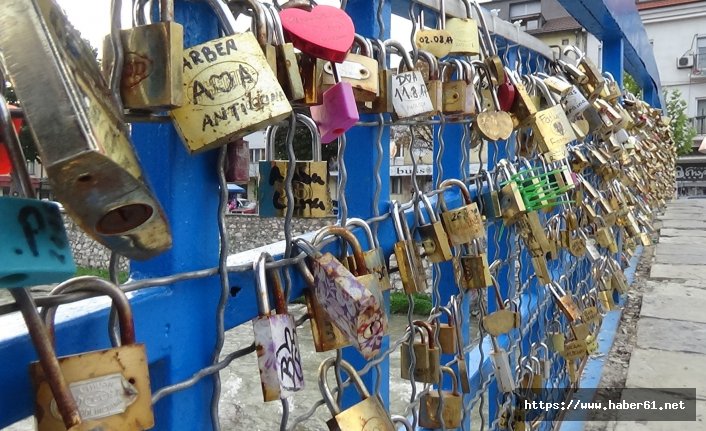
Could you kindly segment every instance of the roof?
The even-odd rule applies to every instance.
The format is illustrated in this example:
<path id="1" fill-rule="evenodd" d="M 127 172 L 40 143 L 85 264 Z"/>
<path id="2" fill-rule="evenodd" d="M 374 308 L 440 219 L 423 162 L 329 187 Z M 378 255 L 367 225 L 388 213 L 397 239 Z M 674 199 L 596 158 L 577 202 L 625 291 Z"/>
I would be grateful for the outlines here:
<path id="1" fill-rule="evenodd" d="M 637 10 L 646 10 L 666 7 L 692 3 L 697 3 L 703 0 L 654 0 L 650 1 L 637 2 Z"/>
<path id="2" fill-rule="evenodd" d="M 580 24 L 571 16 L 566 16 L 568 17 L 564 17 L 547 20 L 541 28 L 533 30 L 528 30 L 527 33 L 532 34 L 539 34 L 556 32 L 570 30 L 578 30 L 582 28 Z"/>

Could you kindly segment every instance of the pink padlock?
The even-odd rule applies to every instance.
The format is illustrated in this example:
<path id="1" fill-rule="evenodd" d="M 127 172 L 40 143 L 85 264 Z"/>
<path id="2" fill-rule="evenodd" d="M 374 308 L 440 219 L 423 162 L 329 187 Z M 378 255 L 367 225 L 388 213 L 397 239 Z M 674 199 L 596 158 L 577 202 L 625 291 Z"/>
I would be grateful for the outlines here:
<path id="1" fill-rule="evenodd" d="M 351 84 L 344 82 L 340 82 L 335 63 L 331 63 L 336 84 L 324 92 L 322 96 L 323 104 L 311 107 L 311 117 L 317 124 L 321 137 L 322 143 L 330 143 L 342 135 L 356 123 L 359 119 L 359 115 L 354 96 Z"/>

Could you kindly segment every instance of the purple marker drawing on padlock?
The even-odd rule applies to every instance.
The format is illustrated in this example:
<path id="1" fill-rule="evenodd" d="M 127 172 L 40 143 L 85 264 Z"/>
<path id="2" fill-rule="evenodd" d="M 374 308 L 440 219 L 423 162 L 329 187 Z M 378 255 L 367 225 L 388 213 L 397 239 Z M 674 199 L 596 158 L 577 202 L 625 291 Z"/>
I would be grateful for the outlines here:
<path id="1" fill-rule="evenodd" d="M 332 63 L 332 69 L 336 84 L 323 93 L 323 105 L 311 106 L 311 114 L 312 118 L 317 124 L 321 137 L 322 143 L 329 143 L 333 141 L 343 134 L 349 129 L 359 120 L 359 116 L 351 84 L 346 82 L 341 82 L 338 76 L 337 69 L 335 63 Z"/>

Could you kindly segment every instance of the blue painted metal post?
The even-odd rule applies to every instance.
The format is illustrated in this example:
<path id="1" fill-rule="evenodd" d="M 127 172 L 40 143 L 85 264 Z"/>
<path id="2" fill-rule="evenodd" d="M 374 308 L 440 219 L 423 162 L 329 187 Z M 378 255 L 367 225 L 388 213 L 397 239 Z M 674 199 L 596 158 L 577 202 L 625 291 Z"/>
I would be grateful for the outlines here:
<path id="1" fill-rule="evenodd" d="M 173 246 L 171 250 L 150 261 L 131 263 L 132 278 L 147 278 L 212 267 L 218 262 L 219 244 L 217 225 L 218 187 L 216 171 L 217 150 L 196 156 L 189 155 L 171 123 L 158 125 L 150 124 L 134 124 L 133 129 L 133 140 L 143 166 L 169 219 L 173 236 Z M 153 370 L 153 385 L 154 389 L 186 379 L 199 370 L 209 365 L 216 338 L 216 307 L 220 293 L 218 277 L 180 283 L 169 288 L 170 298 L 161 306 L 159 314 L 168 314 L 168 321 L 161 331 L 169 341 L 169 359 L 158 365 L 164 370 Z M 209 407 L 213 388 L 212 379 L 206 377 L 192 389 L 178 392 L 161 401 L 155 406 L 156 422 L 160 429 L 179 430 L 212 429 Z M 184 25 L 185 45 L 192 46 L 217 37 L 217 24 L 213 15 L 204 4 L 178 1 L 175 6 L 176 20 Z M 194 310 L 199 310 L 199 319 L 183 317 L 194 316 Z M 193 246 L 198 240 L 198 253 Z"/>
<path id="2" fill-rule="evenodd" d="M 622 38 L 618 37 L 608 39 L 607 38 L 603 40 L 603 54 L 602 61 L 603 71 L 611 73 L 621 88 L 623 87 L 624 54 L 624 44 Z"/>
<path id="3" fill-rule="evenodd" d="M 389 203 L 389 152 L 390 132 L 389 127 L 383 127 L 381 136 L 382 150 L 380 167 L 377 171 L 377 144 L 379 136 L 379 127 L 361 127 L 352 128 L 346 135 L 347 141 L 344 158 L 350 178 L 345 186 L 345 191 L 349 217 L 371 218 L 374 214 L 375 204 L 381 213 L 388 211 Z M 386 39 L 390 37 L 391 17 L 391 0 L 382 0 L 378 2 L 371 2 L 367 0 L 348 0 L 346 10 L 353 20 L 357 33 L 369 38 L 379 38 Z M 379 364 L 379 374 L 374 368 L 362 378 L 368 388 L 372 390 L 379 385 L 382 400 L 385 406 L 389 406 L 389 358 Z M 368 362 L 354 349 L 350 347 L 343 350 L 343 357 L 357 369 L 363 368 Z M 360 402 L 360 396 L 353 387 L 348 387 L 342 400 L 344 408 Z M 381 183 L 379 200 L 375 202 L 376 176 L 379 172 Z M 361 121 L 378 121 L 380 117 L 376 114 L 361 115 Z M 389 336 L 386 336 L 382 344 L 381 351 L 386 351 L 389 347 Z M 389 292 L 385 292 L 386 312 L 389 312 Z M 381 8 L 380 15 L 382 23 L 378 22 L 378 8 Z M 341 166 L 339 166 L 339 176 L 341 173 Z M 385 118 L 389 119 L 388 115 L 384 114 Z"/>

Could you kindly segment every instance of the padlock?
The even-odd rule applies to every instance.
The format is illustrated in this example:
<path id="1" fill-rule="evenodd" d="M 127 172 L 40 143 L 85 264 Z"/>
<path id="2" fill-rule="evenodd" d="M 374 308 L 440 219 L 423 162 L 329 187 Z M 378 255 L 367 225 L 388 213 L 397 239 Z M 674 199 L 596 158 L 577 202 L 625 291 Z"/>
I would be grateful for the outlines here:
<path id="1" fill-rule="evenodd" d="M 175 126 L 189 152 L 193 154 L 215 148 L 285 119 L 293 111 L 253 32 L 235 33 L 230 22 L 232 15 L 225 3 L 215 0 L 206 0 L 215 9 L 227 36 L 185 49 L 183 57 L 184 88 L 186 95 L 183 106 L 171 111 Z"/>
<path id="2" fill-rule="evenodd" d="M 468 63 L 453 59 L 443 65 L 442 74 L 443 79 L 442 84 L 442 113 L 449 115 L 471 115 L 475 114 L 476 107 L 474 97 L 472 69 Z M 454 69 L 456 72 L 456 80 L 452 79 Z"/>
<path id="3" fill-rule="evenodd" d="M 339 363 L 342 370 L 346 372 L 363 400 L 345 410 L 341 410 L 328 386 L 327 379 L 328 371 L 336 365 L 336 357 L 331 357 L 323 361 L 319 367 L 319 388 L 326 404 L 333 417 L 326 422 L 329 431 L 366 431 L 370 430 L 389 431 L 395 431 L 396 429 L 387 412 L 379 400 L 377 396 L 371 396 L 354 367 L 349 363 L 343 360 Z"/>
<path id="4" fill-rule="evenodd" d="M 406 417 L 398 415 L 391 415 L 391 419 L 396 428 L 395 429 L 395 430 L 399 429 L 396 424 L 401 424 L 404 428 L 405 431 L 415 431 L 415 430 L 413 426 Z"/>
<path id="5" fill-rule="evenodd" d="M 323 76 L 323 66 L 325 63 L 321 60 L 307 55 L 303 53 L 298 53 L 297 56 L 304 94 L 304 98 L 296 103 L 308 106 L 320 105 L 322 102 L 322 93 L 320 89 Z"/>
<path id="6" fill-rule="evenodd" d="M 514 71 L 511 71 L 506 68 L 506 74 L 511 83 L 513 84 L 515 92 L 513 103 L 509 110 L 511 113 L 517 120 L 516 127 L 524 124 L 536 114 L 538 108 L 536 103 L 529 94 L 526 87 Z"/>
<path id="7" fill-rule="evenodd" d="M 549 108 L 537 112 L 531 121 L 531 125 L 533 132 L 533 137 L 541 154 L 543 159 L 548 163 L 559 161 L 566 159 L 568 155 L 567 150 L 567 145 L 576 139 L 572 126 L 567 117 L 562 106 L 558 104 L 541 79 L 535 78 L 534 80 L 535 84 L 541 91 L 548 103 Z"/>
<path id="8" fill-rule="evenodd" d="M 332 212 L 333 206 L 328 185 L 329 172 L 327 162 L 321 160 L 321 148 L 320 137 L 315 124 L 309 117 L 298 113 L 295 120 L 310 129 L 312 140 L 312 161 L 295 161 L 295 171 L 292 182 L 292 188 L 294 199 L 294 217 L 312 218 L 329 216 Z M 259 213 L 260 217 L 284 217 L 287 212 L 288 203 L 285 180 L 287 175 L 289 160 L 274 160 L 275 152 L 275 138 L 278 125 L 269 127 L 266 134 L 266 161 L 259 161 L 259 186 L 258 191 Z"/>
<path id="9" fill-rule="evenodd" d="M 466 14 L 465 18 L 455 17 L 451 18 L 446 21 L 446 30 L 451 36 L 453 40 L 452 46 L 449 54 L 470 56 L 468 55 L 478 55 L 480 52 L 478 25 L 474 19 L 473 21 L 470 3 L 468 0 L 463 0 Z"/>
<path id="10" fill-rule="evenodd" d="M 610 227 L 606 224 L 604 218 L 599 216 L 595 219 L 601 221 L 601 225 L 596 228 L 595 232 L 596 240 L 600 246 L 608 249 L 610 253 L 618 253 L 618 246 L 614 235 Z"/>
<path id="11" fill-rule="evenodd" d="M 262 6 L 272 19 L 271 22 L 273 27 L 276 56 L 276 74 L 284 92 L 290 102 L 297 102 L 301 101 L 305 98 L 304 85 L 293 43 L 286 42 L 279 14 L 274 6 L 268 3 L 261 3 Z"/>
<path id="12" fill-rule="evenodd" d="M 392 48 L 391 51 L 401 56 L 402 59 L 398 68 L 397 73 L 392 76 L 391 89 L 390 96 L 393 107 L 393 119 L 410 118 L 421 116 L 431 115 L 434 109 L 431 99 L 422 75 L 420 71 L 414 69 L 414 66 L 408 54 L 399 42 L 391 40 L 385 40 L 384 45 L 388 48 Z"/>
<path id="13" fill-rule="evenodd" d="M 487 140 L 492 141 L 504 140 L 508 139 L 513 130 L 513 124 L 511 116 L 506 112 L 501 109 L 499 100 L 491 79 L 491 74 L 490 69 L 485 63 L 474 60 L 472 63 L 474 67 L 482 72 L 489 90 L 490 96 L 492 103 L 493 109 L 485 110 L 479 109 L 477 104 L 478 113 L 473 124 L 474 130 Z"/>
<path id="14" fill-rule="evenodd" d="M 329 143 L 335 140 L 342 135 L 349 129 L 359 120 L 359 116 L 352 87 L 350 83 L 341 81 L 338 72 L 338 64 L 331 62 L 329 64 L 334 77 L 335 84 L 323 92 L 321 105 L 315 105 L 310 107 L 311 117 L 316 123 L 321 135 L 321 141 L 324 143 Z"/>
<path id="15" fill-rule="evenodd" d="M 493 337 L 494 347 L 491 356 L 494 366 L 496 380 L 499 392 L 508 393 L 513 392 L 516 388 L 515 382 L 509 360 L 508 352 L 498 346 Z"/>
<path id="16" fill-rule="evenodd" d="M 556 281 L 546 284 L 555 300 L 556 304 L 569 321 L 572 322 L 580 318 L 581 313 L 571 295 L 566 292 Z"/>
<path id="17" fill-rule="evenodd" d="M 22 28 L 24 43 L 18 44 L 15 32 L 7 31 L 0 35 L 0 46 L 8 73 L 12 76 L 15 91 L 22 104 L 23 113 L 32 131 L 43 166 L 51 182 L 53 196 L 63 204 L 66 211 L 86 233 L 112 250 L 131 259 L 148 259 L 171 247 L 170 229 L 162 209 L 145 182 L 140 165 L 130 143 L 121 110 L 112 96 L 95 62 L 93 53 L 54 1 L 45 1 L 33 6 L 25 1 L 16 0 L 2 3 L 0 10 L 4 28 Z"/>
<path id="18" fill-rule="evenodd" d="M 120 95 L 125 108 L 137 110 L 162 111 L 181 106 L 184 100 L 185 90 L 183 84 L 182 59 L 183 43 L 183 27 L 174 21 L 174 9 L 173 0 L 159 1 L 160 11 L 160 21 L 156 23 L 149 22 L 134 23 L 132 28 L 120 30 L 123 52 L 122 70 L 120 84 Z M 110 68 L 114 61 L 114 57 L 110 34 L 104 40 L 102 65 L 104 74 L 109 80 Z M 137 17 L 145 16 L 149 18 L 151 15 L 148 10 L 145 14 L 136 13 Z"/>
<path id="19" fill-rule="evenodd" d="M 447 319 L 447 323 L 441 323 L 438 315 L 432 323 L 432 327 L 435 332 L 438 329 L 438 339 L 442 354 L 456 354 L 458 342 L 456 338 L 457 334 L 456 321 L 453 312 L 447 307 L 436 307 L 432 310 L 432 314 L 446 315 Z"/>
<path id="20" fill-rule="evenodd" d="M 114 306 L 117 310 L 120 329 L 120 346 L 59 358 L 61 370 L 78 405 L 81 419 L 85 421 L 98 421 L 110 429 L 132 431 L 139 431 L 152 428 L 155 424 L 152 409 L 148 363 L 144 344 L 135 342 L 135 334 L 131 308 L 125 293 L 117 286 L 105 280 L 95 277 L 89 278 L 77 278 L 59 285 L 52 290 L 51 295 L 80 291 L 99 292 L 110 297 Z M 35 394 L 37 429 L 41 431 L 56 431 L 66 429 L 57 411 L 57 406 L 49 388 L 46 375 L 37 361 L 30 364 L 30 375 Z M 44 311 L 47 328 L 53 335 L 55 308 L 51 308 Z"/>
<path id="21" fill-rule="evenodd" d="M 506 81 L 504 66 L 501 59 L 498 55 L 497 48 L 490 34 L 489 27 L 486 22 L 484 14 L 477 0 L 471 0 L 471 5 L 475 9 L 477 17 L 480 23 L 479 30 L 479 39 L 481 51 L 481 58 L 490 70 L 490 79 L 494 85 L 498 85 Z"/>
<path id="22" fill-rule="evenodd" d="M 451 377 L 452 387 L 451 391 L 443 390 L 431 390 L 423 394 L 420 399 L 419 416 L 419 424 L 421 427 L 437 429 L 443 426 L 447 429 L 455 429 L 460 427 L 462 422 L 464 405 L 462 396 L 458 389 L 456 375 L 450 367 L 444 366 L 440 367 L 442 374 L 446 374 Z M 443 399 L 443 408 L 441 408 L 441 399 Z"/>
<path id="23" fill-rule="evenodd" d="M 429 115 L 437 115 L 443 110 L 443 86 L 440 68 L 438 61 L 431 53 L 425 51 L 419 50 L 418 53 L 419 60 L 417 64 L 426 64 L 426 68 L 428 72 L 425 77 L 425 83 L 428 96 L 431 101 L 432 109 Z"/>
<path id="24" fill-rule="evenodd" d="M 372 57 L 372 46 L 369 41 L 356 33 L 353 46 L 359 48 L 359 53 L 349 53 L 344 61 L 336 66 L 341 82 L 346 82 L 350 84 L 353 90 L 354 98 L 356 102 L 370 102 L 375 100 L 379 94 L 378 65 L 378 61 Z M 325 91 L 334 86 L 336 82 L 333 72 L 333 63 L 328 63 L 324 64 L 322 82 L 322 90 Z"/>
<path id="25" fill-rule="evenodd" d="M 480 212 L 476 203 L 472 201 L 468 189 L 464 183 L 457 179 L 446 179 L 440 183 L 439 188 L 442 192 L 445 188 L 454 186 L 459 189 L 463 202 L 463 206 L 450 210 L 447 207 L 444 193 L 440 194 L 438 199 L 442 211 L 440 217 L 449 239 L 452 245 L 459 246 L 463 244 L 467 244 L 476 239 L 484 241 L 486 237 L 485 228 Z"/>
<path id="26" fill-rule="evenodd" d="M 377 60 L 378 78 L 378 94 L 373 101 L 367 102 L 360 107 L 361 111 L 372 113 L 392 113 L 394 109 L 392 102 L 392 84 L 393 72 L 388 66 L 387 53 L 387 49 L 383 41 L 374 38 L 371 42 L 373 47 L 373 51 Z"/>
<path id="27" fill-rule="evenodd" d="M 406 221 L 405 215 L 400 213 L 401 210 L 398 202 L 393 200 L 390 206 L 394 225 L 398 240 L 394 246 L 394 251 L 402 284 L 406 294 L 410 295 L 415 293 L 426 292 L 427 288 L 427 281 L 420 254 L 416 244 L 412 237 Z"/>
<path id="28" fill-rule="evenodd" d="M 296 265 L 305 282 L 307 287 L 304 291 L 304 295 L 311 326 L 313 343 L 317 352 L 324 352 L 343 348 L 351 344 L 348 339 L 337 326 L 333 324 L 323 307 L 314 294 L 315 282 L 314 276 L 307 267 L 303 260 Z"/>
<path id="29" fill-rule="evenodd" d="M 368 250 L 363 252 L 363 254 L 367 268 L 377 276 L 378 281 L 381 291 L 388 291 L 391 287 L 388 270 L 384 257 L 383 250 L 380 245 L 376 236 L 374 236 L 367 222 L 359 218 L 348 218 L 346 222 L 346 227 L 351 226 L 356 226 L 361 227 L 366 235 L 368 243 Z"/>
<path id="30" fill-rule="evenodd" d="M 457 375 L 462 392 L 465 394 L 471 393 L 471 387 L 466 360 L 465 347 L 465 342 L 460 322 L 462 321 L 461 311 L 459 305 L 456 295 L 450 298 L 450 310 L 454 316 L 456 335 L 456 339 L 457 343 L 455 357 L 458 373 Z"/>
<path id="31" fill-rule="evenodd" d="M 499 194 L 495 187 L 495 180 L 491 178 L 489 172 L 484 170 L 478 173 L 478 178 L 477 189 L 482 191 L 480 194 L 481 197 L 479 201 L 481 202 L 482 212 L 486 219 L 496 219 L 502 217 L 502 211 L 499 198 Z M 483 178 L 486 178 L 487 187 L 487 191 L 483 186 Z"/>
<path id="32" fill-rule="evenodd" d="M 341 8 L 325 5 L 318 5 L 308 8 L 300 8 L 301 4 L 295 4 L 295 7 L 282 8 L 280 12 L 280 18 L 285 35 L 295 48 L 310 56 L 333 62 L 340 63 L 344 61 L 346 56 L 350 50 L 354 40 L 354 26 L 351 18 Z"/>
<path id="33" fill-rule="evenodd" d="M 401 378 L 407 380 L 411 380 L 410 369 L 415 381 L 426 383 L 438 383 L 440 370 L 440 350 L 437 344 L 433 328 L 425 321 L 415 320 L 412 327 L 408 328 L 412 342 L 412 346 L 408 341 L 404 341 L 400 347 L 400 354 L 401 360 L 400 364 Z M 417 331 L 422 335 L 421 342 L 414 341 Z M 412 355 L 414 355 L 415 364 L 412 368 Z"/>
<path id="34" fill-rule="evenodd" d="M 587 354 L 590 355 L 594 353 L 598 350 L 599 346 L 598 340 L 596 336 L 592 334 L 590 334 L 585 338 Z"/>
<path id="35" fill-rule="evenodd" d="M 288 313 L 287 304 L 278 270 L 267 271 L 265 266 L 267 262 L 274 262 L 273 258 L 267 253 L 262 253 L 253 264 L 253 271 L 256 277 L 256 285 L 258 309 L 258 316 L 252 322 L 263 396 L 265 402 L 281 399 L 285 399 L 304 388 L 304 379 L 299 345 L 294 317 Z M 271 310 L 269 298 L 270 291 L 272 291 L 275 299 L 275 309 Z"/>
<path id="36" fill-rule="evenodd" d="M 251 31 L 255 36 L 270 68 L 276 77 L 277 74 L 277 50 L 274 44 L 276 38 L 275 31 L 275 23 L 272 16 L 262 3 L 252 0 L 237 0 L 228 4 L 231 11 L 237 8 L 243 8 L 249 11 L 252 19 L 251 26 Z"/>
<path id="37" fill-rule="evenodd" d="M 294 243 L 306 253 L 309 266 L 314 278 L 314 295 L 331 321 L 347 338 L 352 345 L 367 359 L 371 359 L 379 352 L 386 327 L 386 316 L 383 307 L 376 296 L 357 280 L 355 276 L 332 255 L 328 253 L 323 254 L 305 240 L 298 238 Z"/>
<path id="38" fill-rule="evenodd" d="M 557 353 L 562 353 L 564 348 L 565 342 L 565 335 L 562 330 L 561 325 L 558 319 L 553 319 L 555 320 L 551 321 L 547 329 L 547 333 L 546 337 L 549 348 L 553 351 Z"/>
<path id="39" fill-rule="evenodd" d="M 515 223 L 521 216 L 527 212 L 527 209 L 517 184 L 513 179 L 513 175 L 517 172 L 510 163 L 503 159 L 499 161 L 496 170 L 495 182 L 501 187 L 498 193 L 499 201 L 504 225 L 509 226 Z M 504 177 L 505 181 L 500 183 L 501 173 Z"/>
<path id="40" fill-rule="evenodd" d="M 520 316 L 518 312 L 505 308 L 504 301 L 500 293 L 500 288 L 496 279 L 491 276 L 492 283 L 497 310 L 482 317 L 482 325 L 485 331 L 491 335 L 496 337 L 503 334 L 507 334 L 514 329 L 520 327 Z"/>
<path id="41" fill-rule="evenodd" d="M 418 29 L 414 36 L 414 43 L 418 50 L 424 51 L 428 52 L 438 58 L 444 57 L 450 53 L 453 47 L 453 38 L 449 32 L 445 29 L 445 23 L 446 19 L 445 14 L 444 0 L 439 0 L 439 12 L 437 15 L 437 20 L 438 28 L 434 29 L 426 29 L 424 21 L 424 11 L 420 11 L 417 21 L 418 25 Z M 413 11 L 413 7 L 409 10 Z"/>
<path id="42" fill-rule="evenodd" d="M 487 253 L 482 250 L 479 240 L 475 239 L 470 245 L 464 245 L 462 254 L 453 258 L 453 268 L 460 287 L 465 290 L 486 288 L 492 284 L 492 280 L 487 257 Z"/>
<path id="43" fill-rule="evenodd" d="M 420 208 L 415 205 L 415 214 L 418 220 L 417 231 L 420 237 L 420 242 L 429 260 L 434 263 L 438 263 L 451 260 L 453 254 L 448 236 L 441 222 L 437 217 L 433 207 L 427 196 L 422 194 L 420 197 L 421 202 L 425 205 L 429 221 L 428 223 L 424 223 L 424 219 Z"/>
<path id="44" fill-rule="evenodd" d="M 587 98 L 590 101 L 596 100 L 600 94 L 605 82 L 605 80 L 597 66 L 582 52 L 574 46 L 569 45 L 564 48 L 563 55 L 566 56 L 569 52 L 573 52 L 577 57 L 577 62 L 576 66 L 586 77 L 586 82 L 581 85 Z"/>

